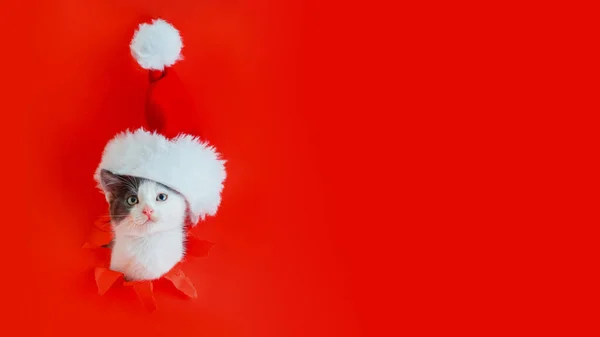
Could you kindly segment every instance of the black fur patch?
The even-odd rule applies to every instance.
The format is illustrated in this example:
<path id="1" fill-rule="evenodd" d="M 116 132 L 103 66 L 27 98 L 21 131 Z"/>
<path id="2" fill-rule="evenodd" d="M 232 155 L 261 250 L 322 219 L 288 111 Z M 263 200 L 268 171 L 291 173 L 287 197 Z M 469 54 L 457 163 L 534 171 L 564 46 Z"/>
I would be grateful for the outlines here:
<path id="1" fill-rule="evenodd" d="M 118 224 L 128 216 L 134 206 L 127 203 L 127 199 L 132 196 L 137 196 L 139 187 L 146 179 L 131 176 L 114 174 L 107 170 L 101 170 L 101 182 L 103 187 L 109 195 L 110 213 L 111 219 L 114 224 Z"/>

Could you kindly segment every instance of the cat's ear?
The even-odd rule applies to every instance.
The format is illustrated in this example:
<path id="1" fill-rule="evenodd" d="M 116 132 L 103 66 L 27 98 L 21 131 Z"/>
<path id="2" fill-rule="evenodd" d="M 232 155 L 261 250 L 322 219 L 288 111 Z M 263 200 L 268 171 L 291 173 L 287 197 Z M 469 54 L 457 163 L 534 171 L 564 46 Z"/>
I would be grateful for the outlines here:
<path id="1" fill-rule="evenodd" d="M 106 198 L 109 203 L 114 197 L 119 186 L 122 182 L 119 177 L 119 176 L 114 174 L 108 170 L 102 169 L 100 173 L 100 180 L 105 193 Z"/>

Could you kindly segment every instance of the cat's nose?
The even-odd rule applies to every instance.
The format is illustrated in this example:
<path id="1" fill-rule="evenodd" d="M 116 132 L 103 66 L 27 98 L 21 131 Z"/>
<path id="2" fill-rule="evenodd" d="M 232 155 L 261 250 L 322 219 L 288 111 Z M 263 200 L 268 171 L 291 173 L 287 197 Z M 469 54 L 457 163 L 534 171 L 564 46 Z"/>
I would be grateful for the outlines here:
<path id="1" fill-rule="evenodd" d="M 141 212 L 144 214 L 149 217 L 152 215 L 153 211 L 154 210 L 148 207 L 144 207 L 143 211 Z"/>

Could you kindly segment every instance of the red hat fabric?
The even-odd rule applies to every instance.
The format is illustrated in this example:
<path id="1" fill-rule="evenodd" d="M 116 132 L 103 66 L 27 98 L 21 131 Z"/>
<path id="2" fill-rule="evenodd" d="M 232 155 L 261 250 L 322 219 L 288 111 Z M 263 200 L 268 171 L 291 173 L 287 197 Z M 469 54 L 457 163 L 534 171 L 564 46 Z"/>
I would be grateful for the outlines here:
<path id="1" fill-rule="evenodd" d="M 155 131 L 169 138 L 173 138 L 182 133 L 200 136 L 200 126 L 199 115 L 196 110 L 194 103 L 174 69 L 169 67 L 181 59 L 181 51 L 183 44 L 179 31 L 164 20 L 158 19 L 149 24 L 145 23 L 141 24 L 134 34 L 130 46 L 132 56 L 136 59 L 142 68 L 149 70 L 149 84 L 145 106 L 146 118 L 145 126 L 150 131 Z"/>
<path id="2" fill-rule="evenodd" d="M 106 194 L 100 181 L 100 172 L 104 169 L 116 174 L 140 177 L 156 181 L 168 186 L 183 194 L 189 204 L 188 215 L 193 225 L 200 219 L 216 213 L 221 201 L 221 194 L 226 177 L 225 162 L 213 146 L 199 139 L 200 133 L 200 117 L 181 80 L 171 66 L 181 59 L 182 40 L 178 31 L 170 24 L 163 20 L 157 19 L 140 25 L 133 38 L 130 47 L 132 54 L 142 68 L 149 70 L 149 85 L 145 104 L 146 113 L 145 128 L 122 132 L 109 141 L 104 150 L 101 161 L 94 176 L 99 188 Z"/>
<path id="3" fill-rule="evenodd" d="M 194 103 L 174 69 L 170 68 L 166 68 L 163 70 L 153 70 L 149 72 L 149 84 L 146 101 L 145 111 L 146 121 L 145 125 L 148 130 L 157 132 L 168 138 L 173 138 L 182 133 L 201 136 L 200 120 L 200 116 L 196 110 Z"/>

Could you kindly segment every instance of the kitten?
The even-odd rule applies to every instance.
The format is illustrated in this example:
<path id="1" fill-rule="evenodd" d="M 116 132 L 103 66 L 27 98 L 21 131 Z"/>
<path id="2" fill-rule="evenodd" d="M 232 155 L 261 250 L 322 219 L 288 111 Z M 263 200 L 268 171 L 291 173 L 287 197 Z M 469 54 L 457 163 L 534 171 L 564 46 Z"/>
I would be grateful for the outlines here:
<path id="1" fill-rule="evenodd" d="M 166 273 L 184 257 L 184 226 L 186 217 L 187 205 L 183 195 L 159 183 L 141 178 L 114 174 L 106 170 L 101 170 L 101 182 L 107 194 L 112 227 L 115 235 L 111 255 L 110 269 L 124 273 L 126 280 L 148 280 L 157 279 Z"/>

